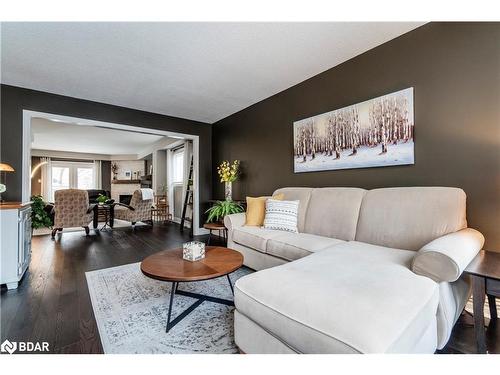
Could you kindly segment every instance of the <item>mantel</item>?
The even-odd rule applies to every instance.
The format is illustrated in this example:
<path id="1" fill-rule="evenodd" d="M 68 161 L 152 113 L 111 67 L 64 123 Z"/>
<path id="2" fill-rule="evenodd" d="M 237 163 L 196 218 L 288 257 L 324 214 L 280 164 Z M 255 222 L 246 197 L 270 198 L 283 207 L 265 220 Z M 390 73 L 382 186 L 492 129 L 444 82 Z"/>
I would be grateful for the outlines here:
<path id="1" fill-rule="evenodd" d="M 115 184 L 140 184 L 140 180 L 136 179 L 130 180 L 112 180 L 112 183 Z"/>

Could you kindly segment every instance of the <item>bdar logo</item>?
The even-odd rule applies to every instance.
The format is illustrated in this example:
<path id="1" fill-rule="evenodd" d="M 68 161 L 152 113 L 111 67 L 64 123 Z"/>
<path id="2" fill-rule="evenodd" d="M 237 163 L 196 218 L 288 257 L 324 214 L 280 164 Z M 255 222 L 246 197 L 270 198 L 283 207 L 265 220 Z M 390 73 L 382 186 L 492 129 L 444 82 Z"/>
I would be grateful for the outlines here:
<path id="1" fill-rule="evenodd" d="M 16 351 L 17 347 L 17 343 L 15 342 L 10 342 L 9 340 L 5 340 L 1 345 L 0 348 L 1 352 L 7 352 L 10 354 L 12 354 Z"/>

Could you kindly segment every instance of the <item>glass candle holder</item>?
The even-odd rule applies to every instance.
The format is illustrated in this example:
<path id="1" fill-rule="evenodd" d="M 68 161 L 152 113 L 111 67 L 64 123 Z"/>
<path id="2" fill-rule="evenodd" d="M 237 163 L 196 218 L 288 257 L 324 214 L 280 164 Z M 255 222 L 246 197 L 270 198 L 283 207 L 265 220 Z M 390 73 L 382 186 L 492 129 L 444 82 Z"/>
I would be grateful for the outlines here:
<path id="1" fill-rule="evenodd" d="M 189 261 L 197 261 L 203 259 L 205 256 L 205 244 L 202 242 L 196 241 L 192 241 L 183 244 L 183 259 Z"/>

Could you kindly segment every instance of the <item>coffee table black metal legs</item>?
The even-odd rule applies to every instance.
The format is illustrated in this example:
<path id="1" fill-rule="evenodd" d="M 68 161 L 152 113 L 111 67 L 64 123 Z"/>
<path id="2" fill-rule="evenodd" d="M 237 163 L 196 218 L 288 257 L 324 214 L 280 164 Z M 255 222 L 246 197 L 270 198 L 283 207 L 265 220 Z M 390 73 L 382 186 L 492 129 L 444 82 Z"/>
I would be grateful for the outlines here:
<path id="1" fill-rule="evenodd" d="M 190 292 L 179 290 L 178 287 L 179 282 L 172 282 L 170 295 L 169 300 L 169 304 L 167 316 L 167 320 L 166 331 L 167 333 L 176 325 L 200 305 L 205 301 L 222 304 L 229 306 L 234 306 L 234 301 Z M 176 317 L 175 319 L 171 320 L 172 310 L 174 299 L 175 294 L 190 297 L 197 300 L 185 310 Z M 230 288 L 234 296 L 234 291 L 229 274 L 226 276 L 229 282 Z"/>

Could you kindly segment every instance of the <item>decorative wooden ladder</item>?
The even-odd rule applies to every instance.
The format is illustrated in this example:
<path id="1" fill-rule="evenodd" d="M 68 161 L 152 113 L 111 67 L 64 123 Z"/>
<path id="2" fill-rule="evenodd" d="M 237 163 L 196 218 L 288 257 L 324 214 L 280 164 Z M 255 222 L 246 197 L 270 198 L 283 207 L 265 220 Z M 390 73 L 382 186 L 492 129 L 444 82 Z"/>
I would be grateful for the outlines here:
<path id="1" fill-rule="evenodd" d="M 191 157 L 189 175 L 186 190 L 184 202 L 180 227 L 180 231 L 183 232 L 184 230 L 184 226 L 185 222 L 190 222 L 190 227 L 189 236 L 193 238 L 193 156 Z M 187 216 L 187 210 L 188 206 L 190 209 L 190 217 Z"/>

